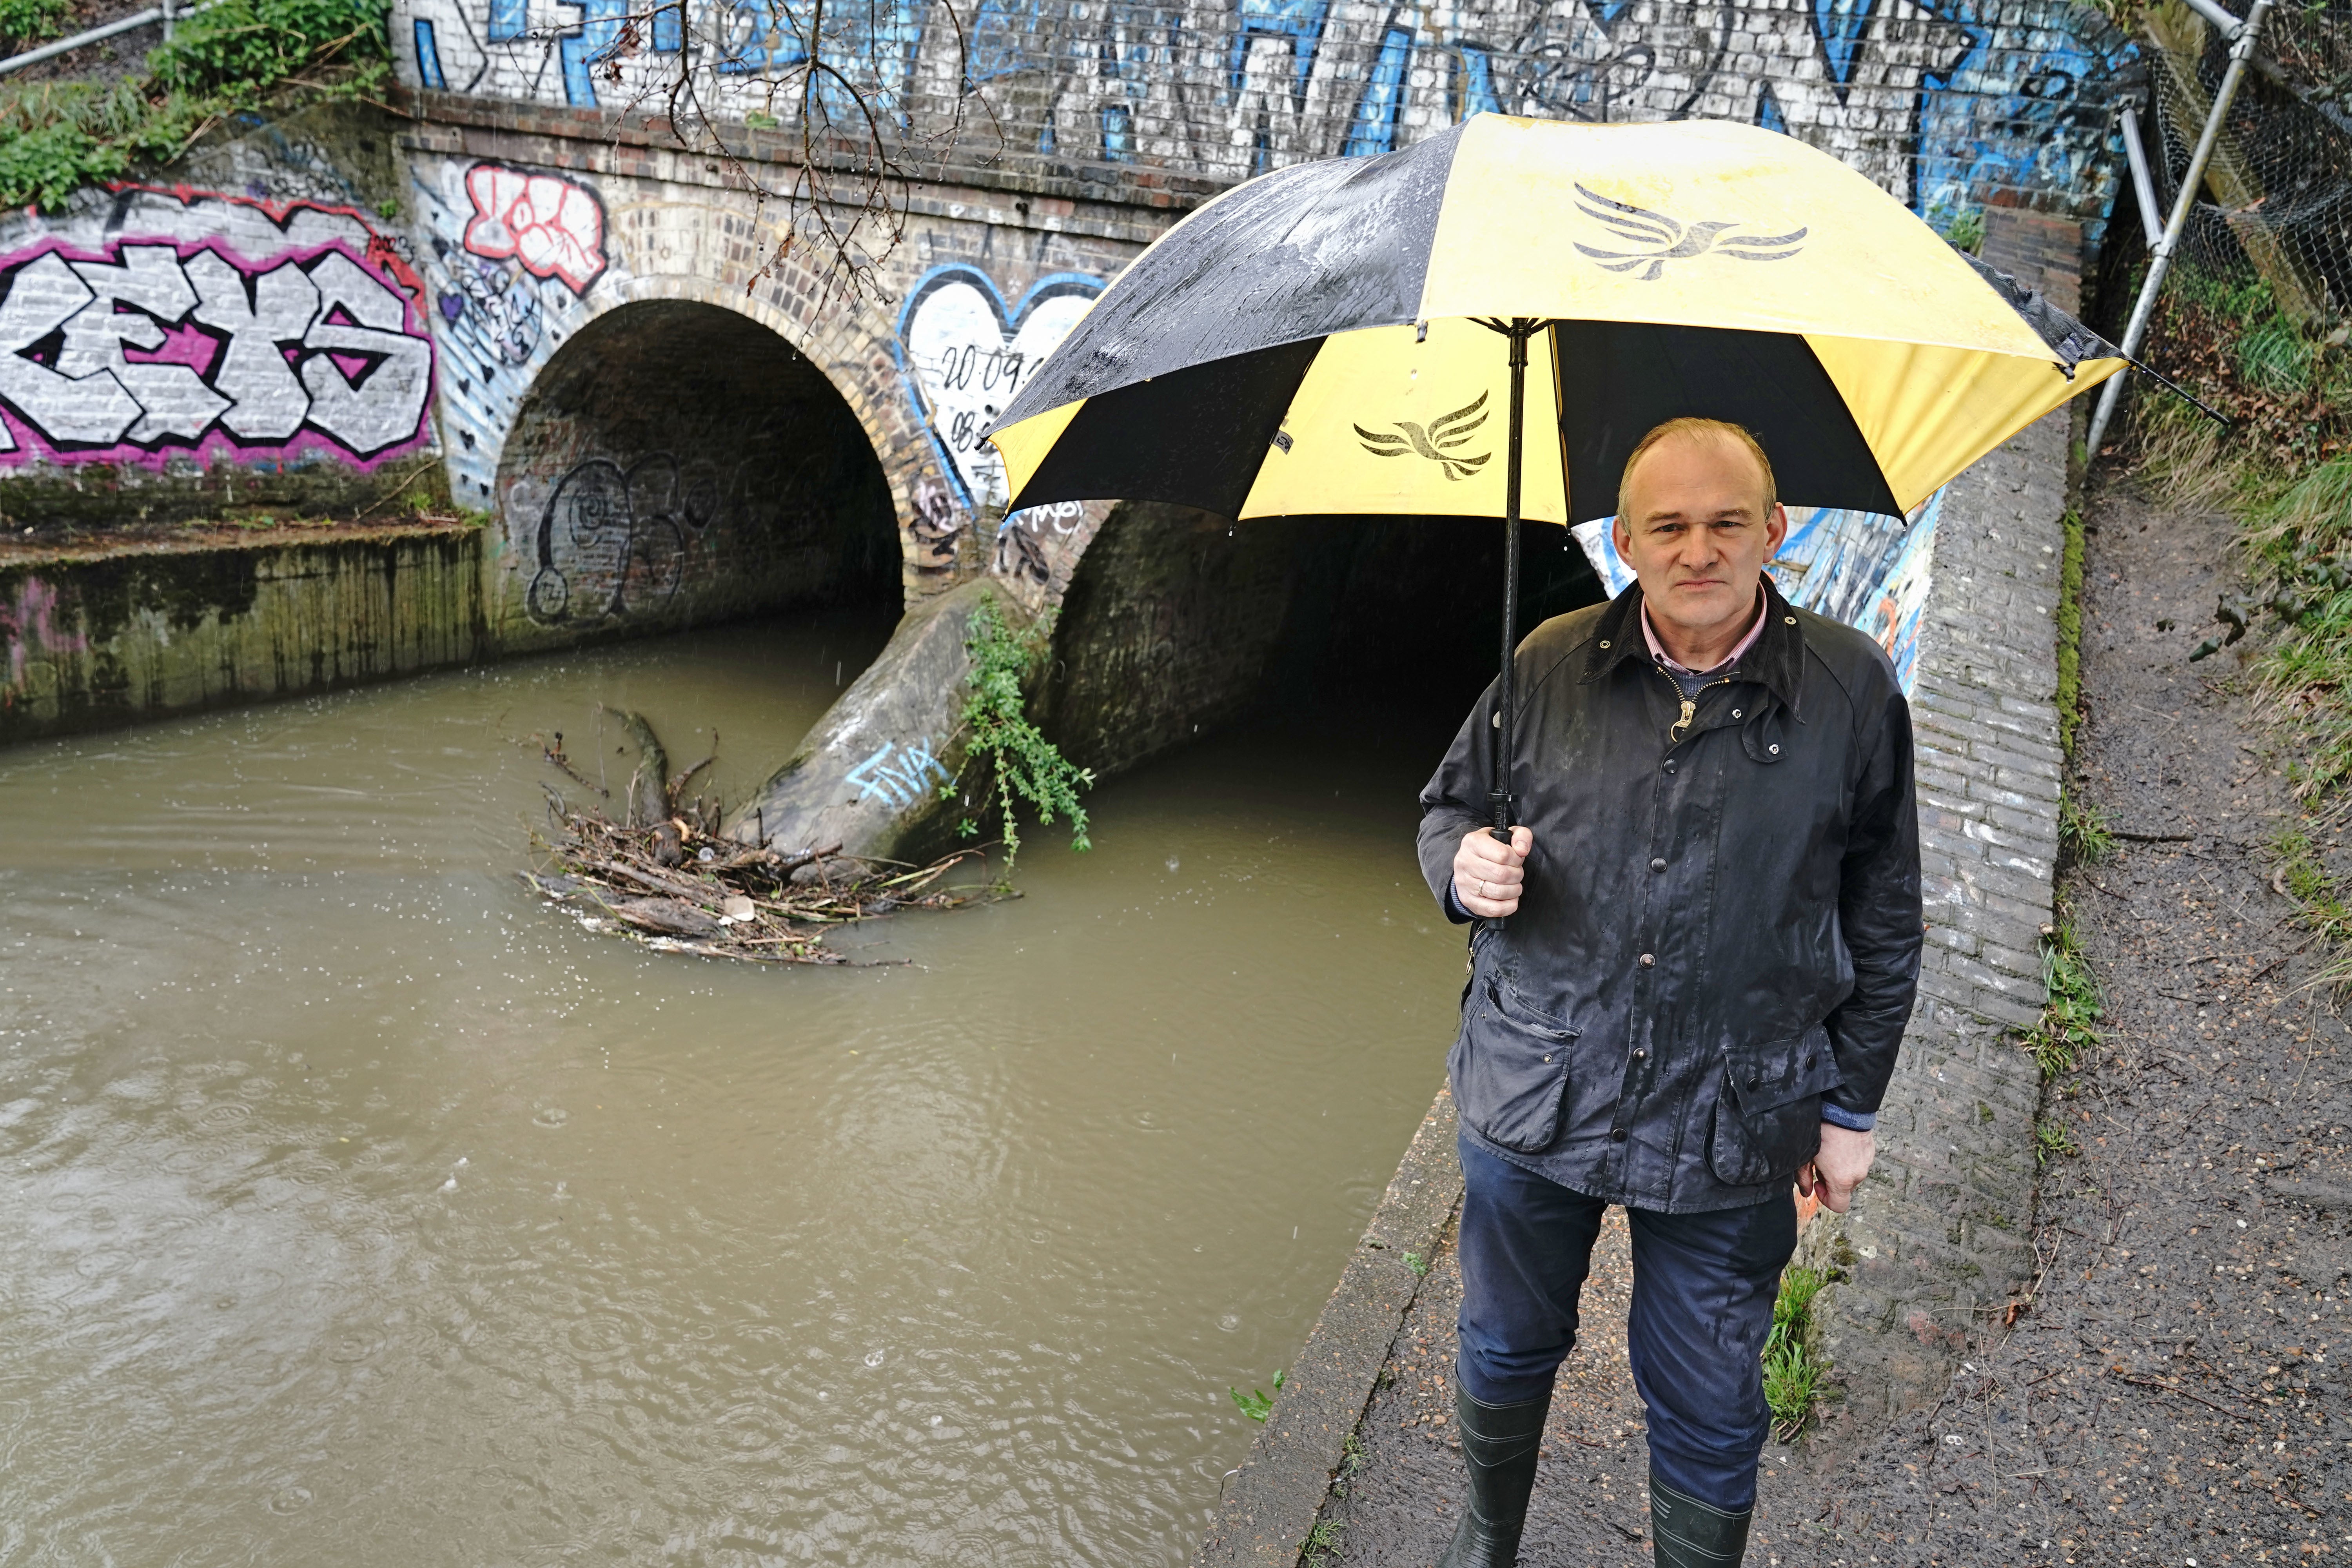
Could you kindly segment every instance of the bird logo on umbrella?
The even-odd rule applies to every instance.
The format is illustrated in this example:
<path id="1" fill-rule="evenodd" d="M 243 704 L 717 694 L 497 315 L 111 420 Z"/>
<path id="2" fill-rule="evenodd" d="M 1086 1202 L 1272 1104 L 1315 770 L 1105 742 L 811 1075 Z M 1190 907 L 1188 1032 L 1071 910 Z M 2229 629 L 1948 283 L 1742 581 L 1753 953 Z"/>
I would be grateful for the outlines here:
<path id="1" fill-rule="evenodd" d="M 1618 240 L 1650 247 L 1641 251 L 1604 251 L 1579 242 L 1575 248 L 1613 272 L 1629 272 L 1644 268 L 1639 281 L 1657 281 L 1666 262 L 1692 258 L 1709 252 L 1750 261 L 1780 260 L 1797 254 L 1808 234 L 1808 226 L 1771 237 L 1725 233 L 1740 226 L 1740 221 L 1705 221 L 1686 226 L 1661 213 L 1603 196 L 1577 183 L 1580 211 L 1614 230 Z"/>
<path id="2" fill-rule="evenodd" d="M 1458 480 L 1475 473 L 1491 458 L 1491 452 L 1467 456 L 1453 456 L 1488 418 L 1484 410 L 1488 395 L 1484 390 L 1472 403 L 1431 421 L 1426 426 L 1413 421 L 1401 420 L 1393 423 L 1402 435 L 1376 433 L 1358 425 L 1352 426 L 1365 450 L 1377 457 L 1397 457 L 1412 453 L 1440 464 L 1447 480 Z"/>

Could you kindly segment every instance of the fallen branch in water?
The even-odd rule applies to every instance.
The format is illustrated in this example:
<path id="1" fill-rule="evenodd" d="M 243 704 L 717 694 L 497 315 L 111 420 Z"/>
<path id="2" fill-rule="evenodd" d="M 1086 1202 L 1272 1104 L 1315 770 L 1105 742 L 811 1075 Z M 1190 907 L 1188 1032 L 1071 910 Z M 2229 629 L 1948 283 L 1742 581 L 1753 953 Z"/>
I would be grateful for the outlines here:
<path id="1" fill-rule="evenodd" d="M 625 935 L 656 950 L 765 963 L 837 964 L 854 961 L 824 944 L 829 928 L 908 909 L 947 910 L 993 896 L 985 889 L 939 886 L 948 870 L 981 854 L 967 848 L 925 867 L 840 854 L 840 845 L 787 854 L 719 837 L 718 805 L 677 805 L 678 787 L 709 764 L 698 763 L 676 781 L 666 779 L 667 757 L 650 726 L 636 713 L 618 714 L 642 757 L 629 793 L 630 822 L 615 822 L 598 810 L 575 811 L 552 786 L 545 787 L 553 835 L 531 834 L 541 868 L 520 873 L 525 883 L 595 931 Z M 546 759 L 571 778 L 579 779 L 557 748 L 546 750 Z"/>

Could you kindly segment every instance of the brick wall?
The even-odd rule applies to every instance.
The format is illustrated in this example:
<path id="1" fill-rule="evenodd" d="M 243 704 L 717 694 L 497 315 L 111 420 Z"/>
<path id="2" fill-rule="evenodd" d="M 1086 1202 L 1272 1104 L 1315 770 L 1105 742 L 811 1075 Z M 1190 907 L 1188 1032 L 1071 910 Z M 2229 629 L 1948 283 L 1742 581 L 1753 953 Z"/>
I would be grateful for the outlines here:
<path id="1" fill-rule="evenodd" d="M 1863 1416 L 1936 1393 L 1967 1334 L 2005 1301 L 2009 1285 L 2030 1277 L 2038 1068 L 2009 1031 L 2033 1023 L 2043 998 L 2037 940 L 2052 914 L 2061 763 L 2054 705 L 2057 598 L 2067 470 L 2067 413 L 2062 410 L 2014 438 L 1954 482 L 1938 521 L 1934 576 L 1914 707 L 1927 932 L 1918 1005 L 1879 1120 L 1880 1163 L 1862 1200 L 1848 1216 L 1820 1215 L 1806 1232 L 1808 1257 L 1843 1261 L 1852 1277 L 1823 1296 L 1823 1346 L 1849 1381 L 1848 1408 Z"/>

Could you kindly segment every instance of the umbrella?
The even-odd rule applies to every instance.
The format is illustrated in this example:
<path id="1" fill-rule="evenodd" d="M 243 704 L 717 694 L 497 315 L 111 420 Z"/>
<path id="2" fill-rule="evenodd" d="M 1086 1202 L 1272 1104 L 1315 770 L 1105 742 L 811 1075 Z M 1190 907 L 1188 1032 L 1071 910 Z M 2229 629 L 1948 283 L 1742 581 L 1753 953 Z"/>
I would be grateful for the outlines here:
<path id="1" fill-rule="evenodd" d="M 1595 126 L 1482 114 L 1393 154 L 1295 165 L 1239 184 L 1190 215 L 1140 255 L 1029 378 L 988 433 L 1004 458 L 1013 510 L 1056 500 L 1115 498 L 1173 501 L 1234 519 L 1297 514 L 1411 513 L 1504 518 L 1507 533 L 1496 756 L 1509 756 L 1520 519 L 1566 523 L 1611 514 L 1624 459 L 1646 431 L 1670 417 L 1698 415 L 1747 426 L 1770 455 L 1784 500 L 1902 515 L 2014 432 L 2124 367 L 2121 353 L 2064 313 L 1949 245 L 1894 198 L 1833 157 L 1771 130 L 1714 121 Z M 1511 826 L 1513 800 L 1491 800 L 1496 829 Z"/>

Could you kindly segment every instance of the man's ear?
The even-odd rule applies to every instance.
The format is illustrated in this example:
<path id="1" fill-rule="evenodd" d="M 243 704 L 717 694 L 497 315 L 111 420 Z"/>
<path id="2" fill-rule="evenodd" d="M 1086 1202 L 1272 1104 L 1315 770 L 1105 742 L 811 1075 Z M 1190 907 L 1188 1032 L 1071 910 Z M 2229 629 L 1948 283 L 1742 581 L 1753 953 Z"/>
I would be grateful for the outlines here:
<path id="1" fill-rule="evenodd" d="M 1613 545 L 1621 561 L 1631 566 L 1630 552 L 1631 533 L 1623 519 L 1622 515 L 1612 520 L 1612 537 Z"/>
<path id="2" fill-rule="evenodd" d="M 1788 531 L 1788 522 L 1785 506 L 1775 501 L 1769 517 L 1767 530 L 1768 547 L 1767 561 L 1776 558 Z"/>

